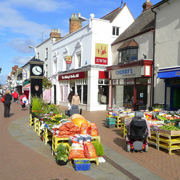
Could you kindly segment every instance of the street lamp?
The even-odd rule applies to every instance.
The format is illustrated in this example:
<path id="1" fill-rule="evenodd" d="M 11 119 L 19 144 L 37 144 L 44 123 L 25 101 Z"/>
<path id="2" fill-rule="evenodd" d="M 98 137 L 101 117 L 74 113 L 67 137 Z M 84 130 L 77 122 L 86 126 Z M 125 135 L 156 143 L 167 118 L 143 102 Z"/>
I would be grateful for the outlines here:
<path id="1" fill-rule="evenodd" d="M 35 47 L 31 45 L 29 45 L 29 49 L 30 48 L 35 50 L 35 58 L 36 56 L 36 47 Z"/>
<path id="2" fill-rule="evenodd" d="M 96 16 L 94 14 L 90 14 L 90 19 L 88 19 L 84 17 L 83 18 L 80 14 L 78 18 L 83 22 L 84 21 L 89 21 L 89 28 L 91 28 L 91 23 L 92 19 Z"/>

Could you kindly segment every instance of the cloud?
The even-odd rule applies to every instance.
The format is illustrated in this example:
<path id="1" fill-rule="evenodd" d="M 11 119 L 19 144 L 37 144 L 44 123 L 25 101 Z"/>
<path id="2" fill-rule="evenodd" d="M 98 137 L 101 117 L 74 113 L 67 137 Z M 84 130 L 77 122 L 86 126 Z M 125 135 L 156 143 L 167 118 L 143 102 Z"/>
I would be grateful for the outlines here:
<path id="1" fill-rule="evenodd" d="M 32 40 L 30 39 L 21 40 L 19 39 L 12 39 L 8 44 L 15 50 L 18 52 L 23 53 L 30 53 L 34 52 L 34 49 L 29 48 L 29 45 L 35 46 L 36 43 Z"/>
<path id="2" fill-rule="evenodd" d="M 64 10 L 72 8 L 72 3 L 66 1 L 60 0 L 8 0 L 9 4 L 10 4 L 16 7 L 25 7 L 31 9 L 31 11 L 34 10 L 40 12 L 53 12 L 57 10 Z"/>
<path id="3" fill-rule="evenodd" d="M 33 56 L 15 56 L 13 59 L 13 64 L 19 65 L 22 66 L 20 65 L 24 65 L 33 58 L 31 57 Z"/>

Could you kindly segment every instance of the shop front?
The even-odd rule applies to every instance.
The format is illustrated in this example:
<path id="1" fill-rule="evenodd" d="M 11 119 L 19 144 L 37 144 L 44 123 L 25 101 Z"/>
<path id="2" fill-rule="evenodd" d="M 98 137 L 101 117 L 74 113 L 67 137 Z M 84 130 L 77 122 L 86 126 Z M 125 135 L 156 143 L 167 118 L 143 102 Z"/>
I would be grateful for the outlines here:
<path id="1" fill-rule="evenodd" d="M 152 72 L 152 60 L 139 60 L 141 61 L 137 61 L 130 63 L 119 65 L 108 67 L 110 81 L 109 90 L 110 94 L 109 95 L 109 108 L 117 108 L 122 107 L 129 108 L 135 110 L 144 110 L 148 108 L 151 104 L 152 90 L 151 86 Z"/>
<path id="2" fill-rule="evenodd" d="M 157 78 L 164 79 L 165 85 L 165 90 L 164 88 L 165 93 L 164 102 L 164 109 L 169 110 L 176 110 L 180 109 L 180 67 L 171 67 L 167 68 L 159 69 L 158 76 Z"/>
<path id="3" fill-rule="evenodd" d="M 87 72 L 83 71 L 85 72 L 80 72 L 68 73 L 60 75 L 59 74 L 58 81 L 59 79 L 60 94 L 59 100 L 60 98 L 60 104 L 62 104 L 67 105 L 68 101 L 68 96 L 71 90 L 73 91 L 73 94 L 78 93 L 78 94 L 80 98 L 81 104 L 87 105 Z"/>
<path id="4" fill-rule="evenodd" d="M 73 94 L 78 93 L 78 94 L 80 98 L 80 108 L 85 109 L 89 111 L 101 110 L 105 110 L 107 109 L 109 90 L 109 83 L 108 76 L 106 71 L 103 71 L 97 68 L 90 68 L 85 71 L 78 72 L 68 73 L 59 74 L 58 78 L 59 84 L 59 91 L 60 93 L 57 92 L 57 97 L 60 105 L 64 105 L 67 106 L 69 102 L 68 100 L 68 96 L 71 91 L 73 91 Z"/>

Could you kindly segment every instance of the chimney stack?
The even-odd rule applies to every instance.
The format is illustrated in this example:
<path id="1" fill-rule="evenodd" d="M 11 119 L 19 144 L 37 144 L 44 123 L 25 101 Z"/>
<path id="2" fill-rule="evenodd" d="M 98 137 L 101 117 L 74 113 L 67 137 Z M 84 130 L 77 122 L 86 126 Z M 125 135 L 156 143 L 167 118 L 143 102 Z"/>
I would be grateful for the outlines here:
<path id="1" fill-rule="evenodd" d="M 59 28 L 57 29 L 52 29 L 50 35 L 51 38 L 56 38 L 54 39 L 59 40 L 61 37 L 60 29 Z"/>
<path id="2" fill-rule="evenodd" d="M 76 31 L 82 27 L 82 21 L 78 18 L 82 15 L 79 13 L 77 14 L 72 14 L 71 18 L 69 20 L 69 33 L 72 33 Z"/>
<path id="3" fill-rule="evenodd" d="M 149 1 L 151 0 L 145 0 L 147 1 L 143 4 L 142 8 L 143 6 L 143 11 L 142 12 L 146 11 L 147 10 L 153 6 L 153 4 Z"/>

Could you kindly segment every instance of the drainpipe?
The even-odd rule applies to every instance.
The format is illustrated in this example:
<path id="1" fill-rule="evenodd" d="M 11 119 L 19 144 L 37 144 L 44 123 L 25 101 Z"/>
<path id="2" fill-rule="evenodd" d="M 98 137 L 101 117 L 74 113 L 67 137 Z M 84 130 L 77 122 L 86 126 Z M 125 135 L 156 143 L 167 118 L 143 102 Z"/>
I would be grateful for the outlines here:
<path id="1" fill-rule="evenodd" d="M 154 104 L 154 76 L 155 62 L 155 44 L 156 46 L 155 42 L 155 38 L 156 24 L 156 20 L 157 12 L 152 8 L 151 10 L 155 15 L 154 32 L 153 30 L 153 61 L 152 70 L 152 74 L 151 89 L 151 93 L 152 91 L 150 106 L 152 107 Z"/>

